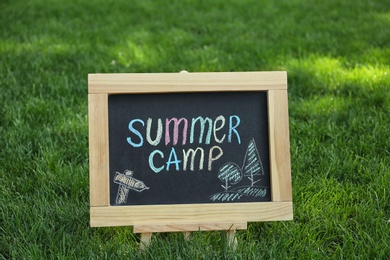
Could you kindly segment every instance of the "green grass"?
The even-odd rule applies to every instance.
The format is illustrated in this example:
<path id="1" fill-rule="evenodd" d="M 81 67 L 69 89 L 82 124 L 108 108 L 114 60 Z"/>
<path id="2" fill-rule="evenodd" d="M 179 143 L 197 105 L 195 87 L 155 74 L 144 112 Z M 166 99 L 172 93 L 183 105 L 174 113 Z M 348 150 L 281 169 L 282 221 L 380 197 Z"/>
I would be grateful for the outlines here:
<path id="1" fill-rule="evenodd" d="M 0 258 L 9 259 L 137 258 L 154 259 L 325 259 L 383 259 L 390 254 L 390 23 L 390 2 L 381 0 L 328 0 L 233 1 L 227 0 L 199 1 L 128 1 L 2 0 L 0 7 Z M 87 74 L 98 72 L 177 72 L 184 69 L 191 72 L 206 71 L 241 71 L 284 70 L 288 71 L 290 128 L 293 187 L 294 222 L 250 223 L 247 230 L 238 232 L 238 249 L 234 252 L 230 249 L 223 232 L 195 232 L 191 241 L 186 241 L 181 233 L 161 233 L 154 236 L 151 245 L 143 255 L 138 252 L 139 236 L 132 234 L 132 227 L 89 228 L 88 134 L 87 105 Z"/>

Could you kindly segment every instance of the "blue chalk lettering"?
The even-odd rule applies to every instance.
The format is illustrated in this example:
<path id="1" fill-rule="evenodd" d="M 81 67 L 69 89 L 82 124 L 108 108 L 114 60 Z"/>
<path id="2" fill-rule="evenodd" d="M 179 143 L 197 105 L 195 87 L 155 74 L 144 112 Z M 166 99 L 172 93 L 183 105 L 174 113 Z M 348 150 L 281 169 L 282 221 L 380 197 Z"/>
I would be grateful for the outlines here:
<path id="1" fill-rule="evenodd" d="M 164 166 L 162 166 L 158 168 L 155 167 L 153 160 L 155 154 L 158 154 L 162 157 L 160 158 L 164 158 L 164 154 L 159 150 L 155 150 L 150 154 L 149 159 L 149 165 L 152 170 L 156 173 L 159 173 L 162 169 L 163 171 Z"/>
<path id="2" fill-rule="evenodd" d="M 171 164 L 175 164 L 175 167 L 176 171 L 179 171 L 179 163 L 182 161 L 178 160 L 177 155 L 173 146 L 172 149 L 170 153 L 168 161 L 166 163 L 166 170 L 169 171 L 169 167 Z M 174 160 L 172 160 L 172 157 L 174 157 Z"/>
<path id="3" fill-rule="evenodd" d="M 131 137 L 127 137 L 127 142 L 134 147 L 141 147 L 143 144 L 143 138 L 140 132 L 133 127 L 133 124 L 137 122 L 141 123 L 143 127 L 145 125 L 143 120 L 139 119 L 134 119 L 129 122 L 128 129 L 137 136 L 138 136 L 140 140 L 139 143 L 134 143 Z"/>
<path id="4" fill-rule="evenodd" d="M 232 141 L 232 133 L 234 132 L 237 138 L 238 143 L 241 144 L 240 136 L 237 130 L 236 129 L 240 123 L 240 118 L 236 115 L 231 115 L 229 119 L 229 127 L 228 142 L 231 143 Z M 235 117 L 236 121 L 236 122 L 234 126 L 233 125 L 233 120 Z"/>

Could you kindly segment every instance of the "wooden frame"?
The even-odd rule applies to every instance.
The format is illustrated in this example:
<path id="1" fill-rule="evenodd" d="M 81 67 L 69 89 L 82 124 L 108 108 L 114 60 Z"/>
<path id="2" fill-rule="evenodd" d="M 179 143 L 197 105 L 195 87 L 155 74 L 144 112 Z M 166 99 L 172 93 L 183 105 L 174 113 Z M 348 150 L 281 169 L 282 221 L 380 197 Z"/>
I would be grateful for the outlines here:
<path id="1" fill-rule="evenodd" d="M 169 73 L 137 74 L 88 74 L 88 81 L 89 149 L 90 159 L 90 223 L 91 227 L 106 226 L 122 226 L 133 225 L 135 233 L 206 230 L 246 229 L 246 222 L 293 220 L 290 157 L 287 88 L 287 72 L 220 72 L 218 73 Z M 230 92 L 233 91 L 266 91 L 268 98 L 268 118 L 271 185 L 271 202 L 241 203 L 227 203 L 160 205 L 124 206 L 110 206 L 109 199 L 109 161 L 108 128 L 108 95 L 113 94 L 131 94 L 197 92 Z"/>

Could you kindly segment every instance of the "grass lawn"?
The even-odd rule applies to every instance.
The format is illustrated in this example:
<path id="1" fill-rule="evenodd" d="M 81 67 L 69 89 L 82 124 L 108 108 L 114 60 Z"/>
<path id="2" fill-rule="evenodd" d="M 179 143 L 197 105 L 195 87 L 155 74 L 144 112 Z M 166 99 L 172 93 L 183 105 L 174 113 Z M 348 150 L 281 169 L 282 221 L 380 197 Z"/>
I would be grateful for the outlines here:
<path id="1" fill-rule="evenodd" d="M 322 259 L 383 259 L 390 254 L 390 2 L 382 0 L 284 0 L 276 1 L 266 0 L 154 1 L 98 0 L 94 1 L 68 0 L 1 0 L 0 8 L 0 258 L 15 259 L 143 258 L 148 259 Z M 151 245 L 144 254 L 138 252 L 139 236 L 133 234 L 131 227 L 89 228 L 89 192 L 87 86 L 87 74 L 111 72 L 177 72 L 184 69 L 193 72 L 287 70 L 288 77 L 294 220 L 285 222 L 250 223 L 247 230 L 237 232 L 238 248 L 234 253 L 229 247 L 223 232 L 194 232 L 191 241 L 186 241 L 181 233 L 162 233 L 154 235 Z"/>

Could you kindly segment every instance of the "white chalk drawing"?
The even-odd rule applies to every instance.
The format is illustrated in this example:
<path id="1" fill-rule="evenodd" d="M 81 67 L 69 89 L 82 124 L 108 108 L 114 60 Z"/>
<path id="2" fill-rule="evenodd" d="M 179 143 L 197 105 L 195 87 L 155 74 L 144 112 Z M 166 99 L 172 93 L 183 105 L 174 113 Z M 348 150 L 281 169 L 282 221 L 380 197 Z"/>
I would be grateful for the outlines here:
<path id="1" fill-rule="evenodd" d="M 236 164 L 232 162 L 227 162 L 220 167 L 218 174 L 218 178 L 225 184 L 221 185 L 224 191 L 211 195 L 209 200 L 219 202 L 237 201 L 244 197 L 265 197 L 267 194 L 268 187 L 254 184 L 260 183 L 262 174 L 264 176 L 264 171 L 260 156 L 256 146 L 255 140 L 252 138 L 249 143 L 244 159 L 242 169 Z M 232 186 L 244 182 L 242 177 L 246 177 L 244 180 L 250 180 L 249 184 L 236 187 Z"/>
<path id="2" fill-rule="evenodd" d="M 230 188 L 229 184 L 235 184 L 239 182 L 242 178 L 242 173 L 240 168 L 237 164 L 230 162 L 228 162 L 221 166 L 218 173 L 218 178 L 223 182 L 225 182 L 225 185 L 220 185 L 227 191 L 229 187 Z"/>
<path id="3" fill-rule="evenodd" d="M 125 170 L 124 173 L 116 172 L 113 182 L 119 184 L 119 186 L 116 199 L 116 204 L 123 204 L 127 202 L 127 200 L 128 194 L 130 189 L 139 192 L 141 192 L 147 189 L 149 189 L 143 182 L 133 177 L 133 171 L 127 170 Z"/>
<path id="4" fill-rule="evenodd" d="M 254 139 L 251 139 L 246 152 L 243 165 L 243 175 L 247 177 L 251 180 L 251 186 L 254 186 L 253 185 L 261 180 L 259 177 L 259 179 L 255 181 L 255 176 L 265 175 L 264 174 L 263 167 Z"/>

